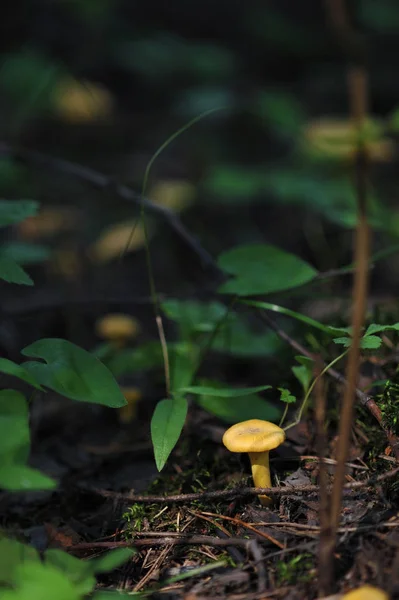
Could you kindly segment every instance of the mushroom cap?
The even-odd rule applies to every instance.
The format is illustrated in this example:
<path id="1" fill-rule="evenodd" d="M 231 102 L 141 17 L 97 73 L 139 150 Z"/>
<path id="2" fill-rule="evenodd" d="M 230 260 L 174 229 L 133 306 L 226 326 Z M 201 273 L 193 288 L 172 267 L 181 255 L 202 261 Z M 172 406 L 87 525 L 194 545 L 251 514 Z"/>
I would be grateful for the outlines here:
<path id="1" fill-rule="evenodd" d="M 142 398 L 142 394 L 139 388 L 132 386 L 122 386 L 121 389 L 123 395 L 128 403 L 129 404 L 134 403 L 138 401 Z"/>
<path id="2" fill-rule="evenodd" d="M 265 452 L 276 448 L 285 441 L 285 431 L 277 425 L 267 421 L 256 419 L 252 419 L 234 425 L 227 430 L 223 437 L 223 443 L 230 452 Z"/>
<path id="3" fill-rule="evenodd" d="M 117 314 L 110 314 L 106 315 L 97 321 L 96 326 L 96 332 L 100 337 L 111 340 L 116 340 L 132 338 L 138 334 L 139 330 L 139 324 L 134 318 L 129 315 L 119 313 Z"/>
<path id="4" fill-rule="evenodd" d="M 389 600 L 388 594 L 382 590 L 373 586 L 365 585 L 349 592 L 343 596 L 342 600 Z"/>

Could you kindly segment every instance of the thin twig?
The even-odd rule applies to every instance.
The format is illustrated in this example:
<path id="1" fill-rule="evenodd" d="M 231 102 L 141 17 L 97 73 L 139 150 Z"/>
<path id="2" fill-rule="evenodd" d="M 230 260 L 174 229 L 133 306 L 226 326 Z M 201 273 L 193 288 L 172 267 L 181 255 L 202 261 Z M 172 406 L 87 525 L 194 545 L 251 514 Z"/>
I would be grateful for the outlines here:
<path id="1" fill-rule="evenodd" d="M 197 545 L 205 545 L 217 547 L 236 546 L 240 546 L 244 548 L 248 548 L 250 544 L 251 540 L 244 538 L 232 538 L 222 539 L 217 537 L 196 535 L 177 535 L 168 537 L 150 537 L 147 539 L 133 539 L 129 541 L 103 542 L 84 542 L 72 545 L 68 547 L 68 551 L 87 550 L 92 550 L 96 548 L 110 549 L 128 547 L 136 547 L 138 548 L 152 546 Z"/>
<path id="2" fill-rule="evenodd" d="M 319 492 L 319 485 L 309 485 L 290 487 L 280 487 L 262 488 L 248 487 L 242 488 L 238 487 L 227 490 L 218 490 L 207 492 L 180 494 L 167 496 L 153 495 L 149 495 L 145 496 L 141 495 L 127 494 L 106 490 L 78 485 L 79 489 L 107 498 L 130 504 L 139 503 L 155 503 L 188 502 L 210 500 L 228 500 L 247 496 L 264 495 L 272 494 L 276 496 L 283 496 L 299 494 L 314 494 Z M 395 469 L 360 482 L 353 482 L 344 485 L 344 491 L 352 491 L 369 487 L 373 487 L 393 477 L 399 473 L 399 466 Z"/>

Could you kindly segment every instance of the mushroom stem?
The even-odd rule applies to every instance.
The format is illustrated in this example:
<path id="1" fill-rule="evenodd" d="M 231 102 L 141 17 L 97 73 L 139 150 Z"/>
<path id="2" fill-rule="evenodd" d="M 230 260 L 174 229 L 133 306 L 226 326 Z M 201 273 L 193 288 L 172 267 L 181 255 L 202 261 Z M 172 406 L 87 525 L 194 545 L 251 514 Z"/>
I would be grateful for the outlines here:
<path id="1" fill-rule="evenodd" d="M 251 462 L 252 474 L 255 487 L 267 488 L 271 487 L 271 480 L 269 462 L 269 451 L 265 451 L 263 452 L 250 452 L 249 457 Z M 258 496 L 260 503 L 264 506 L 270 506 L 272 500 L 269 496 L 263 495 Z"/>

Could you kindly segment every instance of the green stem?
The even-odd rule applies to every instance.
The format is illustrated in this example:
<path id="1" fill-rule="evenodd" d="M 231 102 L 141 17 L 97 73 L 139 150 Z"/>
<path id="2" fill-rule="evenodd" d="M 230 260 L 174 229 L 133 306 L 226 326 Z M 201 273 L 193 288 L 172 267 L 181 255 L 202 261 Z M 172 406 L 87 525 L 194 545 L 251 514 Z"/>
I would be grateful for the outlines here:
<path id="1" fill-rule="evenodd" d="M 295 426 L 300 422 L 306 405 L 315 385 L 319 379 L 321 377 L 331 368 L 338 362 L 348 353 L 349 349 L 347 349 L 327 365 L 325 367 L 313 381 L 308 390 L 305 396 L 299 411 L 295 420 L 284 428 L 285 431 Z"/>

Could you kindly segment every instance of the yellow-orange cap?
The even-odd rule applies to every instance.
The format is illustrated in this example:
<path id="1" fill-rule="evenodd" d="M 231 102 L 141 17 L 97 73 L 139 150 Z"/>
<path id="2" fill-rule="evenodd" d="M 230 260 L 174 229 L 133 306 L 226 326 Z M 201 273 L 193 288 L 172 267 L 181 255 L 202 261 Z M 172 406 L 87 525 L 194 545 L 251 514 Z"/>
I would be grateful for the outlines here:
<path id="1" fill-rule="evenodd" d="M 111 340 L 116 340 L 134 338 L 138 333 L 140 328 L 138 322 L 131 316 L 123 314 L 107 314 L 96 322 L 96 332 L 100 337 Z"/>
<path id="2" fill-rule="evenodd" d="M 248 453 L 269 451 L 276 448 L 285 441 L 285 431 L 273 423 L 257 419 L 252 419 L 234 425 L 227 430 L 223 437 L 223 443 L 229 451 L 234 452 L 248 452 Z"/>
<path id="3" fill-rule="evenodd" d="M 349 592 L 342 597 L 342 600 L 389 600 L 387 593 L 380 589 L 369 585 L 365 585 Z"/>

